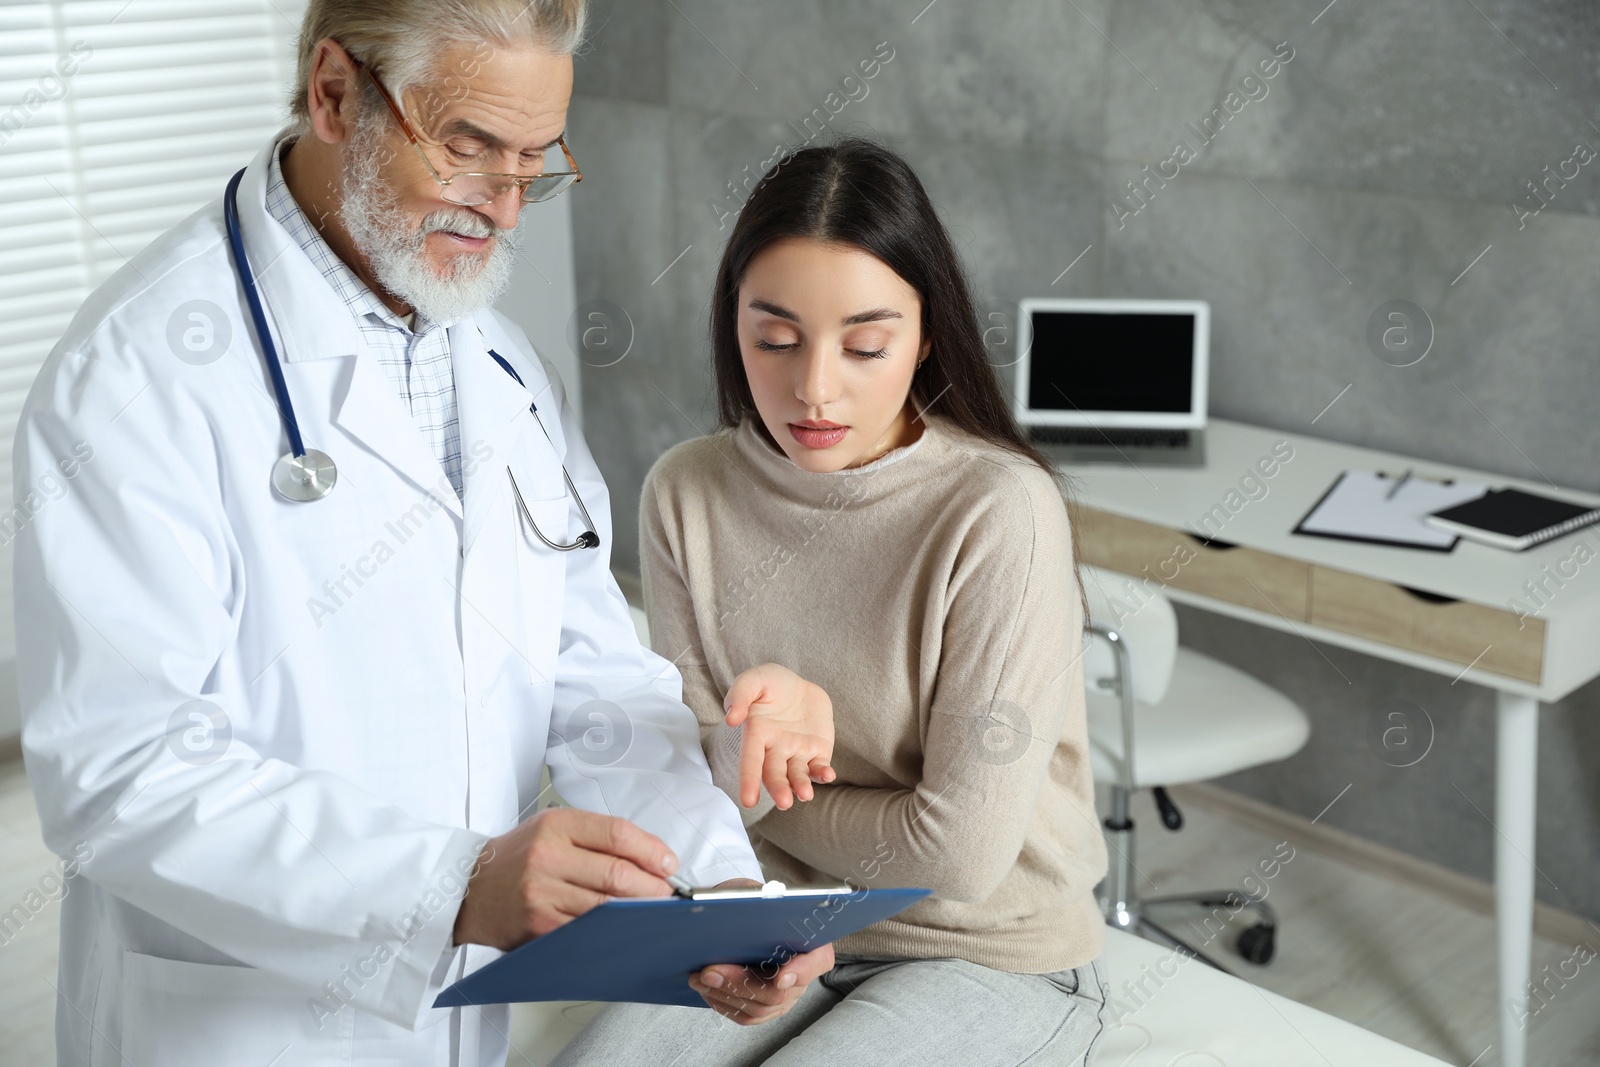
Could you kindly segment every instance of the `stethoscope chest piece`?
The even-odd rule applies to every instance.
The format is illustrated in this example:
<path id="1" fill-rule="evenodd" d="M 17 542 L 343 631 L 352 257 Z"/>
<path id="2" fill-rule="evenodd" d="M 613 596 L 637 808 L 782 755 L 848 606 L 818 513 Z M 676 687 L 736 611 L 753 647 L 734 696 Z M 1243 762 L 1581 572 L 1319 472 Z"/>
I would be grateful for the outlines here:
<path id="1" fill-rule="evenodd" d="M 273 467 L 272 482 L 276 491 L 287 500 L 295 502 L 311 502 L 327 496 L 337 481 L 337 469 L 332 459 L 320 450 L 308 449 L 302 457 L 287 452 Z"/>
<path id="2" fill-rule="evenodd" d="M 275 401 L 291 449 L 273 465 L 271 478 L 274 488 L 284 499 L 294 502 L 312 502 L 326 497 L 338 479 L 335 464 L 326 453 L 304 447 L 277 349 L 273 341 L 265 312 L 245 248 L 238 213 L 238 190 L 246 170 L 241 169 L 228 183 L 224 199 L 225 228 L 235 267 L 249 306 L 251 321 L 273 381 Z"/>

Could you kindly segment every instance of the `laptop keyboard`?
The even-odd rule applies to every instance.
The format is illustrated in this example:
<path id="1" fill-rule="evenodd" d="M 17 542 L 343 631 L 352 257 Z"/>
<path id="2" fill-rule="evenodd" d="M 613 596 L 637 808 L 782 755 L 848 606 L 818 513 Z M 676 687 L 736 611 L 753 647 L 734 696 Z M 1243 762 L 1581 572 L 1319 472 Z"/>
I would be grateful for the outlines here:
<path id="1" fill-rule="evenodd" d="M 1190 431 L 1183 429 L 1061 427 L 1051 426 L 1034 426 L 1028 431 L 1035 442 L 1051 445 L 1132 448 L 1176 449 L 1187 448 L 1190 442 Z"/>

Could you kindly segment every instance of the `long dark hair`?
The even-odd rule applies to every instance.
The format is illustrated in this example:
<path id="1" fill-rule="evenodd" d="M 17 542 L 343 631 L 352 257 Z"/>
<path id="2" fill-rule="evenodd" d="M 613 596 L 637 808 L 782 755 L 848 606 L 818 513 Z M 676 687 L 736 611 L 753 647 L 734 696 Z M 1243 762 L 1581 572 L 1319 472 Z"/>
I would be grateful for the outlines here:
<path id="1" fill-rule="evenodd" d="M 918 292 L 922 309 L 922 337 L 932 341 L 930 353 L 912 379 L 910 396 L 920 411 L 940 414 L 964 430 L 1053 471 L 1047 460 L 1026 440 L 1011 416 L 983 343 L 978 312 L 958 256 L 919 179 L 902 157 L 874 141 L 851 137 L 826 146 L 805 147 L 790 153 L 763 176 L 744 206 L 721 258 L 711 308 L 711 344 L 720 422 L 731 429 L 756 411 L 737 341 L 737 292 L 752 259 L 769 244 L 787 237 L 801 237 L 854 246 L 878 258 Z"/>
<path id="2" fill-rule="evenodd" d="M 738 292 L 751 260 L 772 242 L 793 236 L 854 246 L 876 257 L 916 290 L 921 301 L 922 337 L 932 342 L 929 355 L 913 376 L 909 394 L 919 411 L 941 415 L 961 429 L 1037 464 L 1055 480 L 1072 515 L 1076 541 L 1077 515 L 1069 497 L 1070 482 L 1026 438 L 1011 415 L 983 342 L 978 313 L 962 263 L 920 180 L 906 161 L 887 147 L 865 138 L 849 137 L 828 145 L 804 147 L 789 153 L 762 177 L 744 206 L 723 253 L 715 281 L 710 320 L 712 358 L 720 424 L 731 429 L 757 412 L 743 365 L 737 336 Z M 1088 603 L 1079 583 L 1086 625 Z M 1078 577 L 1077 551 L 1072 564 Z"/>

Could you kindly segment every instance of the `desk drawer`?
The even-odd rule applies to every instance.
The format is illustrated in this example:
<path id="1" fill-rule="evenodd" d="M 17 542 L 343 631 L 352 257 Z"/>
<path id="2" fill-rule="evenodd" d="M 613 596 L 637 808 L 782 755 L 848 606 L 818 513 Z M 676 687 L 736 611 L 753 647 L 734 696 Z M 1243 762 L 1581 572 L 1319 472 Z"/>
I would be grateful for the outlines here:
<path id="1" fill-rule="evenodd" d="M 1541 680 L 1544 620 L 1531 617 L 1522 625 L 1514 612 L 1465 601 L 1439 601 L 1429 596 L 1420 596 L 1398 585 L 1315 565 L 1311 569 L 1311 623 L 1438 658 L 1488 671 L 1536 684 Z"/>
<path id="2" fill-rule="evenodd" d="M 1138 577 L 1146 576 L 1163 584 L 1298 621 L 1308 619 L 1309 564 L 1244 547 L 1210 547 L 1188 533 L 1080 506 L 1074 511 L 1079 524 L 1079 549 L 1081 561 Z"/>

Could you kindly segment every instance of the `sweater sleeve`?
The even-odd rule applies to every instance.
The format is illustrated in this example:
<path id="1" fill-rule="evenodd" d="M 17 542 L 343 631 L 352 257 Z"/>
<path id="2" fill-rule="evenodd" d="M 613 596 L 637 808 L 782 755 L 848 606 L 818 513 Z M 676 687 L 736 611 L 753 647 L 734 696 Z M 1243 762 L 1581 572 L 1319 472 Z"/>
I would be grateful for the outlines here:
<path id="1" fill-rule="evenodd" d="M 716 684 L 706 658 L 693 603 L 674 546 L 680 542 L 677 514 L 665 515 L 660 497 L 658 467 L 649 472 L 642 493 L 640 511 L 640 546 L 641 580 L 653 651 L 675 663 L 683 679 L 683 701 L 693 710 L 699 723 L 701 742 L 716 786 L 733 799 L 747 827 L 774 809 L 774 802 L 763 784 L 756 808 L 746 809 L 738 803 L 738 766 L 743 734 L 742 728 L 730 728 L 724 723 L 723 692 Z"/>
<path id="2" fill-rule="evenodd" d="M 914 788 L 818 787 L 814 801 L 768 814 L 754 831 L 816 870 L 862 882 L 864 871 L 874 887 L 922 886 L 951 901 L 979 901 L 995 890 L 1017 862 L 1053 755 L 1063 742 L 1087 761 L 1087 739 L 1082 687 L 1082 617 L 1066 509 L 1053 483 L 1041 471 L 1038 479 L 1013 476 L 1022 486 L 998 493 L 994 505 L 968 528 L 947 585 L 937 686 L 924 727 L 921 779 Z"/>

